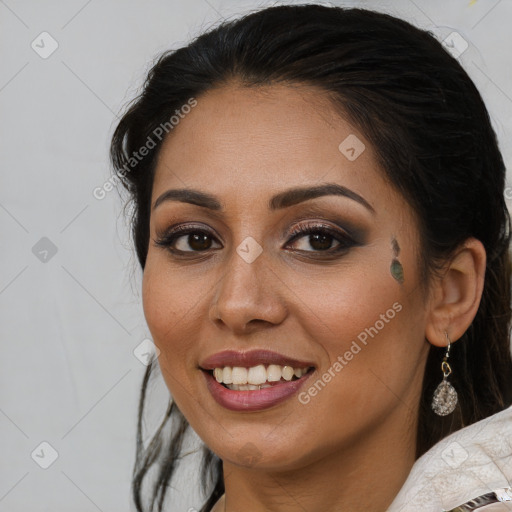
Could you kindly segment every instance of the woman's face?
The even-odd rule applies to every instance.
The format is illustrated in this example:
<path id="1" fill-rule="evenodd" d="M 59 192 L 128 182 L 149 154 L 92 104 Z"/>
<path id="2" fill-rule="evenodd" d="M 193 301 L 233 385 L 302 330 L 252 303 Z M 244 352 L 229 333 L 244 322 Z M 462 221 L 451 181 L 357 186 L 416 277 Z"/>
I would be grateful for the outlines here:
<path id="1" fill-rule="evenodd" d="M 334 108 L 318 90 L 306 87 L 269 86 L 262 88 L 243 88 L 232 85 L 207 92 L 170 133 L 160 151 L 153 187 L 150 226 L 151 236 L 143 280 L 143 304 L 147 323 L 160 354 L 159 365 L 174 400 L 202 440 L 227 463 L 278 470 L 298 468 L 343 450 L 371 449 L 396 450 L 399 445 L 414 450 L 417 411 L 428 345 L 425 340 L 426 310 L 419 278 L 419 237 L 412 210 L 386 180 L 366 137 L 334 112 Z M 214 366 L 221 382 L 240 382 L 242 389 L 230 389 L 212 376 Z M 256 382 L 255 389 L 244 389 L 246 380 Z M 195 193 L 168 193 L 186 189 Z"/>

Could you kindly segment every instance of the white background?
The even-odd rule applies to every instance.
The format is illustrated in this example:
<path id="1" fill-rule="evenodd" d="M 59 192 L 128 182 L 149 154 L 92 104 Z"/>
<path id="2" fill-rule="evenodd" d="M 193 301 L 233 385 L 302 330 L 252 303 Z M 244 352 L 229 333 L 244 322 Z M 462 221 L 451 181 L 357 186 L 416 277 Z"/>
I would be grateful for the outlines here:
<path id="1" fill-rule="evenodd" d="M 278 2 L 219 0 L 128 0 L 79 0 L 65 1 L 0 0 L 0 148 L 1 154 L 0 221 L 2 262 L 0 276 L 0 332 L 2 344 L 0 363 L 0 512 L 46 511 L 111 512 L 134 510 L 130 500 L 130 481 L 134 457 L 137 402 L 144 366 L 132 352 L 149 335 L 140 304 L 140 273 L 132 250 L 117 191 L 110 192 L 103 200 L 94 199 L 92 191 L 109 177 L 107 154 L 111 134 L 123 106 L 133 96 L 153 58 L 164 49 L 177 48 L 222 19 Z M 512 165 L 512 66 L 510 61 L 512 4 L 509 0 L 429 0 L 370 1 L 332 2 L 386 11 L 436 33 L 442 39 L 455 30 L 470 44 L 460 59 L 479 88 L 490 111 L 508 168 Z M 179 493 L 168 510 L 184 512 L 201 504 L 190 481 L 181 483 L 192 494 Z M 45 60 L 30 47 L 46 31 L 58 42 L 58 49 Z M 31 249 L 45 236 L 57 247 L 57 253 L 42 263 Z M 45 440 L 58 452 L 58 457 L 48 469 L 43 469 L 30 457 L 35 449 L 40 462 L 52 452 L 39 444 Z M 167 389 L 158 379 L 155 383 L 160 398 L 152 402 L 157 417 L 166 410 Z"/>

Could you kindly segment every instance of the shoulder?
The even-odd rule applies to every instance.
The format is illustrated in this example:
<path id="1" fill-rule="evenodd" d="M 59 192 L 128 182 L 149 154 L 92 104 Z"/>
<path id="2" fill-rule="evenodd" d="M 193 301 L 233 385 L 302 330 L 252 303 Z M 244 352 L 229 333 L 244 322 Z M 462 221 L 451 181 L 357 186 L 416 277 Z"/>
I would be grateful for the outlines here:
<path id="1" fill-rule="evenodd" d="M 512 510 L 512 491 L 510 487 L 512 480 L 512 406 L 498 413 L 453 433 L 439 442 L 416 461 L 406 481 L 387 512 L 411 512 L 415 511 L 430 512 L 449 511 L 462 504 L 481 496 L 485 496 L 496 491 L 507 503 L 499 503 L 498 510 Z"/>

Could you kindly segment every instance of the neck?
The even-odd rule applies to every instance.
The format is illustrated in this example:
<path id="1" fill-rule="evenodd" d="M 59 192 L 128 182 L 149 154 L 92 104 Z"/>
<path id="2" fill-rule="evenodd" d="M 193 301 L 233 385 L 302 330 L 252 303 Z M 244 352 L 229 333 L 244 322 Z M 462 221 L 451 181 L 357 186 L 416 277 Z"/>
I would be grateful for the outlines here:
<path id="1" fill-rule="evenodd" d="M 377 429 L 362 435 L 345 447 L 292 468 L 281 471 L 241 467 L 224 460 L 223 471 L 226 492 L 215 508 L 213 512 L 233 512 L 243 510 L 254 512 L 294 512 L 298 510 L 314 510 L 318 512 L 385 512 L 404 483 L 415 460 L 416 422 L 411 418 L 405 422 L 403 410 L 386 419 Z"/>

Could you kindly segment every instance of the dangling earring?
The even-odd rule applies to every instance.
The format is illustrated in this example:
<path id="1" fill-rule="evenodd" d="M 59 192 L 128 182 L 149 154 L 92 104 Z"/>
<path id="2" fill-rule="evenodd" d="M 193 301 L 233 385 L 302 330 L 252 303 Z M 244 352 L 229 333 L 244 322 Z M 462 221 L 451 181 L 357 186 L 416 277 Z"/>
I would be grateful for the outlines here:
<path id="1" fill-rule="evenodd" d="M 457 392 L 448 381 L 447 378 L 452 372 L 451 368 L 448 362 L 451 344 L 451 342 L 446 331 L 444 332 L 448 341 L 448 344 L 446 353 L 441 364 L 441 369 L 443 373 L 443 379 L 434 392 L 432 404 L 432 408 L 435 413 L 440 416 L 446 416 L 453 412 L 457 404 L 458 400 Z"/>

